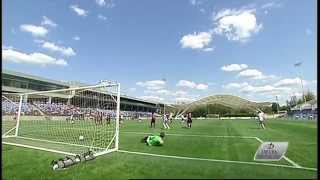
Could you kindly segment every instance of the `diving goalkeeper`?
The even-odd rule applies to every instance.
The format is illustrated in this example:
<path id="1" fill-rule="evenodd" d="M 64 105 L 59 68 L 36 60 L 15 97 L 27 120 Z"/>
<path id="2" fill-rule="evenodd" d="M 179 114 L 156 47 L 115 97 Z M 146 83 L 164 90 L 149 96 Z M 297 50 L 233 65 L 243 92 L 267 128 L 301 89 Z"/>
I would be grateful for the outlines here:
<path id="1" fill-rule="evenodd" d="M 142 143 L 146 143 L 149 146 L 162 146 L 164 142 L 163 140 L 165 135 L 164 131 L 163 133 L 162 131 L 159 136 L 157 135 L 151 135 L 144 137 L 141 141 Z"/>

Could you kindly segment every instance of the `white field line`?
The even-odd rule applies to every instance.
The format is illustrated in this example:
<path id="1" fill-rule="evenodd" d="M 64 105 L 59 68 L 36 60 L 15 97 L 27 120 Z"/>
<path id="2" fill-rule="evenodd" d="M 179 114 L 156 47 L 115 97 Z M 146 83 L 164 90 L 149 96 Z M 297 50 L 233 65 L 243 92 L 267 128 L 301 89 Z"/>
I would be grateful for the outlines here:
<path id="1" fill-rule="evenodd" d="M 301 166 L 290 159 L 284 155 L 283 158 L 288 162 L 294 166 L 298 168 L 302 168 L 302 166 Z M 260 138 L 256 137 L 254 138 L 261 143 L 263 143 L 263 142 Z"/>
<path id="2" fill-rule="evenodd" d="M 180 156 L 164 155 L 147 153 L 130 151 L 122 150 L 118 150 L 118 152 L 133 154 L 142 155 L 152 156 L 157 157 L 172 158 L 176 159 L 193 160 L 203 161 L 216 162 L 231 163 L 238 164 L 257 165 L 275 167 L 282 167 L 287 168 L 300 169 L 313 171 L 317 171 L 317 169 L 315 168 L 298 167 L 292 166 L 275 164 L 267 163 L 248 162 L 244 161 L 237 161 L 227 160 L 211 159 L 199 158 L 195 158 Z"/>
<path id="3" fill-rule="evenodd" d="M 255 139 L 261 143 L 263 143 L 263 142 L 260 138 L 251 136 L 217 136 L 203 135 L 197 134 L 199 135 L 180 134 L 172 134 L 168 133 L 165 135 L 178 136 L 183 136 L 200 137 L 218 138 L 234 138 L 251 139 Z M 299 165 L 285 156 L 282 157 L 288 162 L 294 166 L 289 166 L 289 167 L 302 168 L 300 169 L 315 170 L 316 172 L 317 168 L 313 168 L 303 167 Z M 123 131 L 120 133 L 135 134 L 151 134 L 153 133 L 137 132 L 133 132 Z M 257 163 L 260 164 L 267 164 L 265 163 Z M 240 161 L 236 161 L 234 162 L 238 162 Z M 226 161 L 228 161 L 227 159 Z"/>
<path id="4" fill-rule="evenodd" d="M 62 142 L 57 141 L 53 141 L 41 139 L 31 138 L 18 136 L 15 138 L 18 138 L 30 140 L 39 141 L 52 143 L 56 144 L 60 144 L 74 146 L 82 147 L 93 148 L 100 149 L 104 150 L 105 148 L 96 147 L 86 146 L 87 145 L 74 144 Z"/>
<path id="5" fill-rule="evenodd" d="M 55 150 L 44 148 L 37 147 L 33 146 L 26 145 L 14 143 L 5 142 L 1 142 L 4 144 L 16 146 L 21 147 L 34 149 L 41 150 L 49 152 L 51 152 L 67 155 L 71 155 L 75 156 L 76 154 L 71 153 L 62 151 Z"/>
<path id="6" fill-rule="evenodd" d="M 256 139 L 256 137 L 244 136 L 213 136 L 209 135 L 193 134 L 173 134 L 167 133 L 164 135 L 177 136 L 182 136 L 187 137 L 185 136 L 194 137 L 201 137 L 216 138 L 235 138 L 250 139 Z M 137 132 L 126 132 L 122 131 L 119 133 L 135 134 L 151 134 L 153 133 Z"/>

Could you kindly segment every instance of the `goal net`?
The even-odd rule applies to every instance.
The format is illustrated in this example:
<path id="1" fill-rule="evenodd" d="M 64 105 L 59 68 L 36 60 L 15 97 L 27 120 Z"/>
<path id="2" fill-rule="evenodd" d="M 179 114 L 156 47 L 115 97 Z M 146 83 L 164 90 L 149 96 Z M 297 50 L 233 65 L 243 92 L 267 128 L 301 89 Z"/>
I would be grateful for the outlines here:
<path id="1" fill-rule="evenodd" d="M 120 88 L 120 84 L 114 83 L 105 83 L 100 85 L 48 91 L 42 91 L 20 94 L 2 94 L 2 143 L 7 144 L 48 151 L 71 155 L 81 154 L 86 152 L 91 151 L 97 156 L 114 151 L 118 149 L 119 135 Z"/>

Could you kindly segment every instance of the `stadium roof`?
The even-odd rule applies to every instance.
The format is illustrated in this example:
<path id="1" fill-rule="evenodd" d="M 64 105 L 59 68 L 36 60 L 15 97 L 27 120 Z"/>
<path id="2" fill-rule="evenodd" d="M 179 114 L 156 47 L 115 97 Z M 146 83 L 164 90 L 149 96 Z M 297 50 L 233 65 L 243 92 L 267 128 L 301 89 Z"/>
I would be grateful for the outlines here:
<path id="1" fill-rule="evenodd" d="M 7 74 L 11 75 L 25 78 L 30 79 L 46 82 L 54 84 L 59 85 L 70 87 L 77 87 L 88 86 L 88 84 L 80 83 L 82 82 L 72 81 L 60 81 L 44 78 L 37 76 L 32 75 L 14 71 L 6 69 L 2 69 L 2 74 Z M 138 101 L 155 104 L 164 104 L 162 103 L 150 100 L 146 100 L 129 96 L 125 95 L 121 95 L 121 98 L 124 98 Z M 35 90 L 24 89 L 12 87 L 4 86 L 2 86 L 3 91 L 4 90 L 8 90 L 21 93 L 22 92 L 32 92 Z"/>
<path id="2" fill-rule="evenodd" d="M 69 86 L 69 84 L 65 82 L 61 81 L 54 80 L 50 79 L 44 78 L 37 76 L 32 75 L 23 73 L 10 70 L 4 69 L 2 69 L 2 74 L 7 74 L 15 76 L 23 77 L 25 78 L 32 79 L 40 81 L 42 81 L 55 84 L 59 85 L 68 86 Z"/>

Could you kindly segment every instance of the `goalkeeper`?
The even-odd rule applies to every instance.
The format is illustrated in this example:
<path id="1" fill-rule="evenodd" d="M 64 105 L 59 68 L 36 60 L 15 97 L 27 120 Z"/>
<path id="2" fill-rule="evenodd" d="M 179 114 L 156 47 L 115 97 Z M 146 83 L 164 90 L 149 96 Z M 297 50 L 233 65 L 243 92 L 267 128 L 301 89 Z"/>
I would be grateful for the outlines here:
<path id="1" fill-rule="evenodd" d="M 157 135 L 151 135 L 144 137 L 141 141 L 142 143 L 146 143 L 149 146 L 162 146 L 164 142 L 163 140 L 165 135 L 164 131 L 163 133 L 162 131 L 159 136 Z"/>

